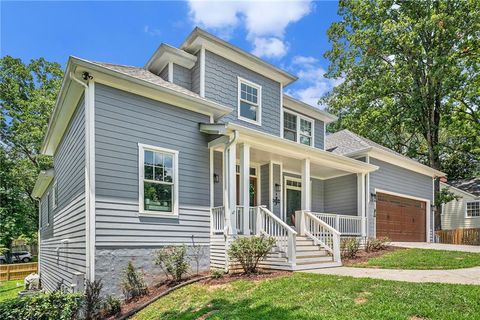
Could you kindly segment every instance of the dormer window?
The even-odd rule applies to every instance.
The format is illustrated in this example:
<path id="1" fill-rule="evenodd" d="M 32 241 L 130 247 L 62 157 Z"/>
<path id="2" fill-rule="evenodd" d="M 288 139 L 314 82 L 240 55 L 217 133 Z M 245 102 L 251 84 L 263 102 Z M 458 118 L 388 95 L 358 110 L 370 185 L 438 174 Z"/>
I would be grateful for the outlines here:
<path id="1" fill-rule="evenodd" d="M 286 139 L 306 145 L 313 146 L 313 134 L 314 130 L 313 124 L 313 120 L 302 115 L 289 111 L 285 111 L 283 119 L 284 119 L 284 124 L 283 137 Z"/>
<path id="2" fill-rule="evenodd" d="M 238 77 L 238 118 L 245 121 L 256 124 L 261 125 L 261 86 L 244 79 Z"/>

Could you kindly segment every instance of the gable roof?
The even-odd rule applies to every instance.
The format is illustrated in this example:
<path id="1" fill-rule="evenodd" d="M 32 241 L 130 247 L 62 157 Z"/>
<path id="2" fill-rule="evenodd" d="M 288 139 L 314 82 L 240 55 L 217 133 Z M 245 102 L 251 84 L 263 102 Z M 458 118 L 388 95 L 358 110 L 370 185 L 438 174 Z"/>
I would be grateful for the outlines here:
<path id="1" fill-rule="evenodd" d="M 357 135 L 346 129 L 327 135 L 325 139 L 325 150 L 338 154 L 346 156 L 363 155 L 371 155 L 376 158 L 420 173 L 440 177 L 446 175 L 442 172 L 434 169 L 418 162 L 397 152 L 361 136 Z"/>
<path id="2" fill-rule="evenodd" d="M 480 177 L 473 177 L 475 178 L 466 179 L 462 179 L 450 181 L 449 180 L 446 184 L 454 187 L 468 193 L 478 197 L 480 197 Z"/>

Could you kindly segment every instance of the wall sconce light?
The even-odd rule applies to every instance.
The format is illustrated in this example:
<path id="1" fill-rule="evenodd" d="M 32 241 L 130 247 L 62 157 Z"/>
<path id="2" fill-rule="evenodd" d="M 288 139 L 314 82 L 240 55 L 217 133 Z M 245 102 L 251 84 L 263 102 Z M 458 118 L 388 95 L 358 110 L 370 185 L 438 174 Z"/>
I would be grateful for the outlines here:
<path id="1" fill-rule="evenodd" d="M 433 204 L 431 204 L 431 212 L 434 213 L 437 211 L 437 207 Z"/>
<path id="2" fill-rule="evenodd" d="M 275 183 L 275 198 L 273 199 L 273 203 L 274 205 L 278 205 L 280 202 L 280 198 L 279 200 L 278 194 L 280 191 L 280 185 L 281 184 Z"/>
<path id="3" fill-rule="evenodd" d="M 214 183 L 219 183 L 219 175 L 215 173 L 214 173 L 213 177 Z"/>
<path id="4" fill-rule="evenodd" d="M 371 196 L 371 200 L 372 202 L 376 202 L 377 198 L 377 195 L 375 193 L 371 193 L 370 198 Z"/>
<path id="5" fill-rule="evenodd" d="M 280 192 L 280 184 L 276 183 L 275 184 L 275 192 L 278 192 L 276 193 Z"/>

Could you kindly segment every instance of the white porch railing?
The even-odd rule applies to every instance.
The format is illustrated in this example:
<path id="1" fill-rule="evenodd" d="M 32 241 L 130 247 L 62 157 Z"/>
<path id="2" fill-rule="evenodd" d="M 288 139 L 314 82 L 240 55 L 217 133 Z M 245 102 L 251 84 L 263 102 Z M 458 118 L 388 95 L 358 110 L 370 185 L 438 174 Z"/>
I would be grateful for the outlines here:
<path id="1" fill-rule="evenodd" d="M 318 245 L 321 245 L 328 251 L 333 255 L 333 259 L 336 263 L 341 261 L 340 252 L 340 232 L 339 232 L 331 226 L 312 213 L 308 211 L 301 211 L 296 213 L 299 214 L 300 212 L 300 234 L 304 235 L 303 234 L 312 240 Z"/>
<path id="2" fill-rule="evenodd" d="M 312 214 L 338 231 L 344 236 L 362 236 L 362 218 L 357 216 L 341 215 L 329 213 L 320 213 L 312 212 Z"/>
<path id="3" fill-rule="evenodd" d="M 218 206 L 220 207 L 215 207 L 211 208 L 211 232 L 214 234 L 224 233 L 225 231 L 225 207 L 223 206 Z"/>
<path id="4" fill-rule="evenodd" d="M 297 232 L 265 207 L 260 205 L 257 210 L 256 224 L 257 228 L 257 235 L 264 235 L 272 237 L 276 240 L 277 247 L 282 251 L 286 253 L 288 261 L 291 263 L 295 263 L 296 255 L 296 238 Z"/>

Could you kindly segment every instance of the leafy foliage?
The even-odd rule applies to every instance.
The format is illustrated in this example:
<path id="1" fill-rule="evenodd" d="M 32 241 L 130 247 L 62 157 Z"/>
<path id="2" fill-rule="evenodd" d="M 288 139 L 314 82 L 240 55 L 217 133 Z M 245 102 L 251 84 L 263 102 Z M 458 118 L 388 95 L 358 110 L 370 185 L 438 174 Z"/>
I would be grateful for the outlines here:
<path id="1" fill-rule="evenodd" d="M 83 302 L 84 306 L 83 311 L 84 309 L 84 315 L 86 320 L 94 320 L 100 318 L 100 313 L 102 309 L 102 300 L 100 295 L 103 285 L 101 280 L 97 280 L 93 281 L 86 281 L 86 285 L 84 297 Z"/>
<path id="2" fill-rule="evenodd" d="M 211 275 L 213 279 L 217 279 L 221 278 L 225 275 L 225 271 L 221 269 L 216 268 L 211 270 Z"/>
<path id="3" fill-rule="evenodd" d="M 12 241 L 20 236 L 28 238 L 36 238 L 38 218 L 37 202 L 30 196 L 37 176 L 40 170 L 51 167 L 51 158 L 40 154 L 40 149 L 47 126 L 49 117 L 54 105 L 62 81 L 62 71 L 59 64 L 48 62 L 42 58 L 30 61 L 27 65 L 19 59 L 6 56 L 0 59 L 0 103 L 1 107 L 0 120 L 0 134 L 1 138 L 0 153 L 0 245 L 10 250 L 12 245 Z"/>
<path id="4" fill-rule="evenodd" d="M 126 301 L 129 301 L 135 298 L 143 296 L 148 294 L 148 289 L 146 284 L 144 280 L 144 277 L 142 273 L 136 270 L 135 266 L 133 264 L 130 260 L 123 272 L 121 284 L 124 296 Z"/>
<path id="5" fill-rule="evenodd" d="M 104 318 L 118 315 L 121 311 L 121 301 L 117 298 L 113 296 L 109 295 L 105 300 L 103 306 L 102 315 Z"/>
<path id="6" fill-rule="evenodd" d="M 189 267 L 186 257 L 186 246 L 173 246 L 165 247 L 157 251 L 155 259 L 155 264 L 159 265 L 166 275 L 170 275 L 174 281 L 180 281 L 183 275 L 188 271 Z"/>
<path id="7" fill-rule="evenodd" d="M 374 252 L 387 249 L 385 248 L 390 244 L 390 239 L 389 239 L 385 237 L 381 237 L 377 238 L 371 238 L 367 239 L 365 246 L 365 251 L 368 252 Z"/>
<path id="8" fill-rule="evenodd" d="M 243 269 L 246 274 L 254 273 L 257 272 L 257 268 L 258 262 L 266 257 L 266 256 L 272 249 L 275 244 L 275 239 L 270 237 L 256 236 L 252 236 L 250 237 L 242 237 L 235 239 L 232 243 L 228 252 L 229 256 L 233 259 L 239 262 Z"/>
<path id="9" fill-rule="evenodd" d="M 46 294 L 36 294 L 36 295 L 13 299 L 0 302 L 0 319 L 10 320 L 25 319 L 48 320 L 52 319 L 65 320 L 77 319 L 79 311 L 81 307 L 81 295 L 77 294 L 67 294 L 59 292 L 54 292 Z"/>
<path id="10" fill-rule="evenodd" d="M 345 238 L 341 240 L 340 246 L 341 254 L 341 258 L 346 259 L 351 259 L 355 258 L 359 250 L 360 244 L 359 240 L 356 238 Z"/>

